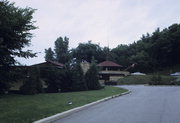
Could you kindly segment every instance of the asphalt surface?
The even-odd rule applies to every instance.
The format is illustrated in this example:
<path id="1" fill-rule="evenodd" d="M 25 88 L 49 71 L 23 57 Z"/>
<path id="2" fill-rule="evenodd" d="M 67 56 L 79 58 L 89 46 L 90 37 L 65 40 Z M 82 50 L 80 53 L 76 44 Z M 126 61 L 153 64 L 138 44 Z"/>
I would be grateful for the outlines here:
<path id="1" fill-rule="evenodd" d="M 78 112 L 59 120 L 53 123 L 180 123 L 180 87 L 170 86 L 147 86 L 140 85 L 136 86 L 120 86 L 126 88 L 132 91 L 132 93 L 127 95 L 121 96 L 101 103 L 88 108 Z"/>

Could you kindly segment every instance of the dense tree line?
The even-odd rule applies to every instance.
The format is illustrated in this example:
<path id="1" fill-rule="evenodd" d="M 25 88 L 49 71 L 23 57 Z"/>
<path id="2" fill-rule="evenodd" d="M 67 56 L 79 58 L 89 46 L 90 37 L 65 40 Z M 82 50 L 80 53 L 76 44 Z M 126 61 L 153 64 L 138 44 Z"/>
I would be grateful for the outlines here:
<path id="1" fill-rule="evenodd" d="M 174 66 L 180 64 L 180 59 L 179 55 L 180 49 L 180 24 L 174 24 L 160 31 L 159 27 L 151 34 L 147 33 L 146 35 L 142 35 L 141 39 L 137 41 L 130 44 L 121 44 L 116 47 L 117 48 L 110 49 L 107 47 L 101 47 L 97 44 L 93 44 L 90 40 L 88 43 L 81 43 L 75 48 L 69 50 L 69 54 L 65 54 L 70 56 L 67 58 L 74 59 L 75 59 L 80 62 L 84 61 L 91 62 L 92 57 L 94 57 L 98 63 L 108 59 L 113 61 L 124 66 L 124 69 L 133 64 L 136 64 L 134 68 L 129 70 L 132 71 L 149 72 L 153 72 L 157 71 Z"/>
<path id="2" fill-rule="evenodd" d="M 134 71 L 148 72 L 152 72 L 161 70 L 167 67 L 172 67 L 176 65 L 180 64 L 180 59 L 179 55 L 180 51 L 180 24 L 174 24 L 166 28 L 161 31 L 160 30 L 159 28 L 152 33 L 151 35 L 147 33 L 146 35 L 143 35 L 141 39 L 136 42 L 133 43 L 128 45 L 120 45 L 110 51 L 113 55 L 114 60 L 118 63 L 123 65 L 126 66 L 133 63 L 137 63 L 136 68 L 135 66 Z"/>

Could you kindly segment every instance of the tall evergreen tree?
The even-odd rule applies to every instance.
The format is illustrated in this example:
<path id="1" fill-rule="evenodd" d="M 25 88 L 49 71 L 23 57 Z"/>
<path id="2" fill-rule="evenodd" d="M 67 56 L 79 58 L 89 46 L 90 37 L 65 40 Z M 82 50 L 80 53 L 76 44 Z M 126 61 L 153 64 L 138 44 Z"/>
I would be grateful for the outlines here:
<path id="1" fill-rule="evenodd" d="M 76 63 L 73 69 L 72 68 L 73 74 L 73 83 L 72 87 L 73 85 L 73 90 L 76 91 L 84 91 L 88 89 L 87 86 L 84 76 L 83 70 L 82 69 L 79 63 Z"/>
<path id="2" fill-rule="evenodd" d="M 55 52 L 56 60 L 59 62 L 64 64 L 68 62 L 69 60 L 69 56 L 70 58 L 68 47 L 69 43 L 69 39 L 66 37 L 64 37 L 64 39 L 61 37 L 59 37 L 55 42 L 55 50 L 54 48 Z"/>
<path id="3" fill-rule="evenodd" d="M 91 65 L 89 69 L 85 75 L 85 80 L 87 84 L 88 88 L 88 90 L 96 90 L 101 89 L 101 86 L 98 80 L 99 80 L 98 77 L 98 70 L 96 65 L 94 61 L 93 59 Z"/>
<path id="4" fill-rule="evenodd" d="M 46 61 L 50 60 L 51 61 L 55 60 L 54 57 L 54 53 L 51 48 L 47 48 L 49 49 L 45 49 L 45 59 Z"/>

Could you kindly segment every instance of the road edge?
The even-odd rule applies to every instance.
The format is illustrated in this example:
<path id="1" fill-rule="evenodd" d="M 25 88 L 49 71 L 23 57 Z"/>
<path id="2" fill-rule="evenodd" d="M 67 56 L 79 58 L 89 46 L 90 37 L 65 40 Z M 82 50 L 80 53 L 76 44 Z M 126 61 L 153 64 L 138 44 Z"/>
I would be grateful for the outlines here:
<path id="1" fill-rule="evenodd" d="M 129 91 L 119 94 L 104 98 L 88 104 L 86 104 L 82 106 L 77 107 L 63 112 L 57 114 L 44 118 L 37 121 L 32 122 L 34 123 L 50 123 L 57 120 L 65 117 L 74 113 L 82 110 L 91 106 L 96 105 L 94 104 L 98 104 L 100 103 L 114 98 L 125 95 L 131 93 L 131 91 Z"/>

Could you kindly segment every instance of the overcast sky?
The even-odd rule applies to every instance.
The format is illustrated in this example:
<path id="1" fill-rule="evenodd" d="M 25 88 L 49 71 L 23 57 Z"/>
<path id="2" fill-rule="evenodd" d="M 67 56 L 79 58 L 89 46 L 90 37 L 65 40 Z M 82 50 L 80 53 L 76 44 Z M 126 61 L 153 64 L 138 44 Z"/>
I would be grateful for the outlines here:
<path id="1" fill-rule="evenodd" d="M 32 8 L 37 9 L 34 15 L 34 20 L 38 21 L 34 24 L 39 27 L 39 28 L 32 32 L 34 35 L 31 42 L 32 46 L 28 48 L 36 52 L 40 52 L 36 58 L 26 59 L 18 59 L 22 64 L 26 64 L 28 65 L 43 62 L 44 60 L 44 49 L 50 47 L 54 49 L 54 42 L 58 37 L 62 36 L 62 37 L 66 36 L 70 39 L 69 43 L 70 48 L 76 48 L 80 42 L 86 42 L 90 40 L 94 43 L 100 44 L 101 47 L 107 46 L 109 41 L 109 47 L 113 48 L 120 44 L 128 44 L 138 40 L 142 35 L 147 33 L 147 32 L 151 33 L 158 27 L 162 29 L 167 27 L 174 23 L 179 23 L 180 15 L 180 0 L 10 0 L 11 2 L 15 2 L 15 6 L 18 6 L 24 8 L 28 6 Z"/>

